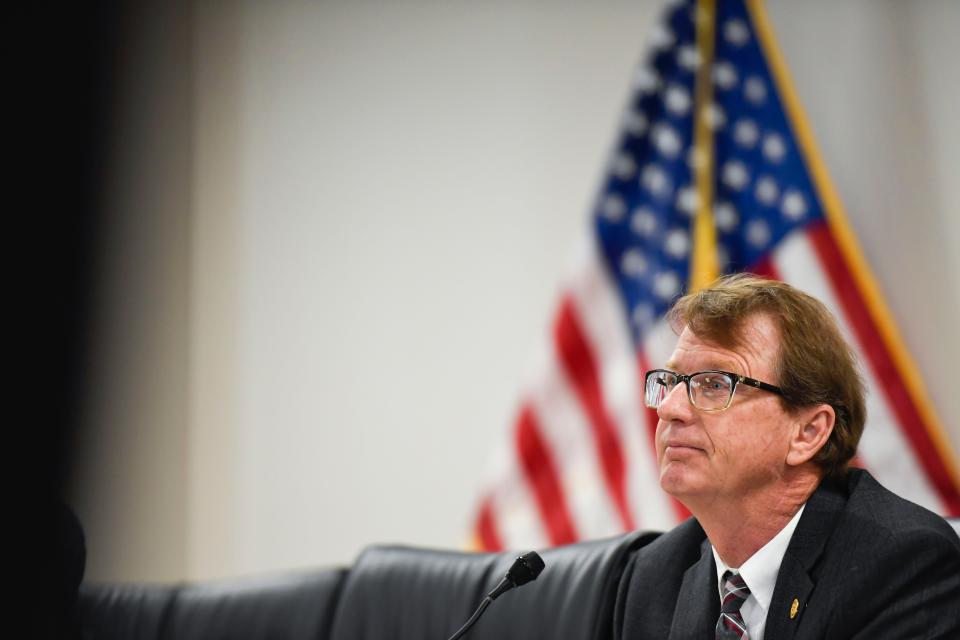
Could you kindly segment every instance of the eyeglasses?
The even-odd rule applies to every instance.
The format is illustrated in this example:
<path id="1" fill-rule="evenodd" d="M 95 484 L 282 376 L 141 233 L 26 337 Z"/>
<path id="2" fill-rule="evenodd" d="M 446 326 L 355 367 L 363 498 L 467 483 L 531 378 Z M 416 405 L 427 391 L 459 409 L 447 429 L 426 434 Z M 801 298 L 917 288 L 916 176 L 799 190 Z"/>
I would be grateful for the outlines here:
<path id="1" fill-rule="evenodd" d="M 740 383 L 783 396 L 783 392 L 780 388 L 758 380 L 730 372 L 715 370 L 697 372 L 686 375 L 663 369 L 647 371 L 645 379 L 645 403 L 647 407 L 656 409 L 676 385 L 682 382 L 687 384 L 688 398 L 693 406 L 702 411 L 720 412 L 726 409 L 730 406 L 737 387 Z"/>

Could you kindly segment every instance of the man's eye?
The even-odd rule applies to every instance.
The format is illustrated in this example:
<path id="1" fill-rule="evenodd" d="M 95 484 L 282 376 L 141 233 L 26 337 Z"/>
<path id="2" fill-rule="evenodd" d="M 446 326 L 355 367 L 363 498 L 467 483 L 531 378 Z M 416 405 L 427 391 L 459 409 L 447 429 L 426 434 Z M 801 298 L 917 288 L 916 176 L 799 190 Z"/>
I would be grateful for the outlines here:
<path id="1" fill-rule="evenodd" d="M 728 382 L 723 377 L 711 376 L 702 378 L 699 382 L 698 385 L 701 391 L 705 393 L 724 393 L 728 390 L 729 386 Z"/>

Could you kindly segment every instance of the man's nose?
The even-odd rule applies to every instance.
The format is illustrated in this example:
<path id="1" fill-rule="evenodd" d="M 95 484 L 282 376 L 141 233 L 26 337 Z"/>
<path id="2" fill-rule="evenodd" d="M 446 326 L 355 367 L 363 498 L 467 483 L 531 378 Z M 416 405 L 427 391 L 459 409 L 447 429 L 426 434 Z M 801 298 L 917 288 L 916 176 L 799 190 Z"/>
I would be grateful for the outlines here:
<path id="1" fill-rule="evenodd" d="M 689 400 L 687 388 L 685 382 L 679 382 L 666 396 L 661 402 L 657 409 L 657 413 L 660 420 L 667 421 L 677 420 L 684 421 L 689 420 L 692 416 L 694 409 Z"/>

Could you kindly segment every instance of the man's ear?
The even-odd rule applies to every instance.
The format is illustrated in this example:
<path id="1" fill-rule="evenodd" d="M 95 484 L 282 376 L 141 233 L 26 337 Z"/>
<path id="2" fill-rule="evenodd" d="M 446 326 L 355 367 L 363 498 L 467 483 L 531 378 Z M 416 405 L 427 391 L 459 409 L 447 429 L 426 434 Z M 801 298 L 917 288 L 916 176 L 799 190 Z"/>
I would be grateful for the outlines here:
<path id="1" fill-rule="evenodd" d="M 832 433 L 836 418 L 835 410 L 828 403 L 800 409 L 796 414 L 786 459 L 787 464 L 794 466 L 799 466 L 813 459 L 816 454 L 826 443 Z"/>

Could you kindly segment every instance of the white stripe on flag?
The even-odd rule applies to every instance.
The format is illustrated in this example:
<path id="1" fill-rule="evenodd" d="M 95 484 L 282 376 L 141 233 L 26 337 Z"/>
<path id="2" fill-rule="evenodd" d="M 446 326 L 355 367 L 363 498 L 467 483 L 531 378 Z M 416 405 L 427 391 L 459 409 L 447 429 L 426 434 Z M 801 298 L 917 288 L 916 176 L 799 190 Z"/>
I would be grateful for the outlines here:
<path id="1" fill-rule="evenodd" d="M 678 338 L 665 318 L 661 317 L 648 331 L 644 340 L 644 353 L 649 363 L 652 368 L 662 368 L 671 356 L 676 345 Z"/>
<path id="2" fill-rule="evenodd" d="M 860 359 L 867 389 L 867 422 L 860 444 L 858 455 L 878 480 L 893 492 L 936 512 L 943 513 L 945 508 L 937 493 L 933 490 L 913 449 L 903 433 L 882 389 L 862 352 L 830 282 L 822 268 L 814 248 L 805 232 L 797 231 L 786 238 L 773 253 L 773 261 L 780 276 L 786 281 L 820 300 L 832 311 L 838 320 L 845 339 L 854 346 Z"/>
<path id="3" fill-rule="evenodd" d="M 519 466 L 514 438 L 516 427 L 513 423 L 508 430 L 509 435 L 507 441 L 494 448 L 493 457 L 489 475 L 490 481 L 484 484 L 491 492 L 490 497 L 493 520 L 504 549 L 537 548 L 548 546 L 548 537 L 544 529 L 535 500 L 528 487 L 524 475 Z"/>

